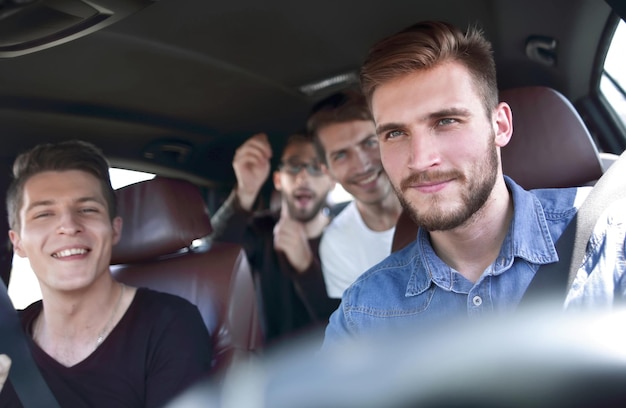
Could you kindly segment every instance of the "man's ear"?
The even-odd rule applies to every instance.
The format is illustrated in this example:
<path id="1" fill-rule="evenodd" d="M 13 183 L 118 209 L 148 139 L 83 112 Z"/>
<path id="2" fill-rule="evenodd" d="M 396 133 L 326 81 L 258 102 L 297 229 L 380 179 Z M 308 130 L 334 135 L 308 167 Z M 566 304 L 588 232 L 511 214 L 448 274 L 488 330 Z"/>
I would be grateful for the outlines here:
<path id="1" fill-rule="evenodd" d="M 280 174 L 280 172 L 278 171 L 274 171 L 273 174 L 273 180 L 274 186 L 277 191 L 281 191 L 282 189 Z"/>
<path id="2" fill-rule="evenodd" d="M 9 230 L 9 237 L 11 242 L 13 246 L 14 252 L 19 256 L 23 258 L 27 257 L 26 253 L 24 252 L 22 247 L 21 246 L 21 239 L 17 232 L 13 230 Z"/>
<path id="3" fill-rule="evenodd" d="M 121 217 L 117 216 L 112 221 L 113 236 L 112 243 L 114 245 L 118 243 L 120 241 L 123 228 L 123 221 Z"/>
<path id="4" fill-rule="evenodd" d="M 513 131 L 512 112 L 510 107 L 507 103 L 501 102 L 497 107 L 494 113 L 495 142 L 496 146 L 503 147 L 508 144 L 512 136 Z"/>

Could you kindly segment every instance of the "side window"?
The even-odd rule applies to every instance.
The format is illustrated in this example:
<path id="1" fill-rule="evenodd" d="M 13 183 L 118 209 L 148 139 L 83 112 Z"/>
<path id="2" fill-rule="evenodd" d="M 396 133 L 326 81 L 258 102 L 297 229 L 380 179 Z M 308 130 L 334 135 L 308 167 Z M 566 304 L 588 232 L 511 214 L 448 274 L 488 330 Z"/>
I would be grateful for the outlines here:
<path id="1" fill-rule="evenodd" d="M 604 64 L 600 85 L 600 91 L 608 103 L 616 118 L 621 122 L 622 126 L 626 129 L 626 59 L 622 58 L 626 47 L 626 24 L 622 19 L 619 23 L 614 33 Z"/>
<path id="2" fill-rule="evenodd" d="M 329 193 L 328 200 L 329 204 L 332 205 L 347 201 L 353 200 L 353 196 L 349 193 L 338 183 L 337 183 L 334 189 Z"/>
<path id="3" fill-rule="evenodd" d="M 109 172 L 113 189 L 118 189 L 127 185 L 133 184 L 142 181 L 149 180 L 155 177 L 155 174 L 131 170 L 118 168 L 111 168 Z"/>
<path id="4" fill-rule="evenodd" d="M 41 299 L 41 292 L 36 278 L 30 267 L 28 259 L 14 255 L 13 260 L 11 276 L 8 289 L 8 293 L 16 309 L 23 309 L 33 302 Z M 117 168 L 111 168 L 110 171 L 111 182 L 114 190 L 133 183 L 154 178 L 154 174 L 135 171 Z"/>

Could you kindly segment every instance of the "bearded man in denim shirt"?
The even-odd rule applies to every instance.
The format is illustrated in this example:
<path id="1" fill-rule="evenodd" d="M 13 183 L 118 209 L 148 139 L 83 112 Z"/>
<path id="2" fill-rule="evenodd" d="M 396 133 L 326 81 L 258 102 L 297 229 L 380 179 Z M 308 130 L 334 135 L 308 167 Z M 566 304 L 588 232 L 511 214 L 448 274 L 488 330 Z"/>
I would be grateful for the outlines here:
<path id="1" fill-rule="evenodd" d="M 361 70 L 361 83 L 374 117 L 383 165 L 403 206 L 419 227 L 416 240 L 366 272 L 344 293 L 340 308 L 332 315 L 326 331 L 325 346 L 349 337 L 378 332 L 397 326 L 417 328 L 452 317 L 509 313 L 515 310 L 539 266 L 558 261 L 555 243 L 575 214 L 591 188 L 549 189 L 526 191 L 502 173 L 500 149 L 508 143 L 513 133 L 511 108 L 505 103 L 499 103 L 495 67 L 491 45 L 476 28 L 464 33 L 454 26 L 440 22 L 422 22 L 383 40 L 372 48 Z M 595 226 L 586 255 L 565 301 L 564 308 L 587 307 L 609 308 L 626 296 L 625 259 L 626 202 L 617 202 L 605 211 Z"/>

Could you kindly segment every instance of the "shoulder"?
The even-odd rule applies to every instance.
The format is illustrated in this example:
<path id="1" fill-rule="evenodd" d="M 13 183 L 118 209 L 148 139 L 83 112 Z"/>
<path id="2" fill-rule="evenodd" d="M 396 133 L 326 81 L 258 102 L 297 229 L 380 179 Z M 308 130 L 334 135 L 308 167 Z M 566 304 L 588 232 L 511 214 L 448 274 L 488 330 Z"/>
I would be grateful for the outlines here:
<path id="1" fill-rule="evenodd" d="M 331 205 L 328 209 L 329 217 L 334 218 L 340 214 L 353 200 L 348 200 L 350 201 L 345 201 Z"/>
<path id="2" fill-rule="evenodd" d="M 188 335 L 196 336 L 203 341 L 207 340 L 209 334 L 207 326 L 197 306 L 188 300 L 176 295 L 157 291 L 146 288 L 138 288 L 132 304 L 127 313 L 131 326 L 136 326 L 142 330 L 148 330 L 152 333 L 161 333 L 168 336 L 171 334 L 175 336 Z"/>
<path id="3" fill-rule="evenodd" d="M 355 224 L 356 217 L 358 216 L 358 213 L 356 205 L 354 201 L 348 203 L 342 211 L 334 217 L 326 228 L 324 234 L 329 232 L 342 231 L 347 227 Z"/>
<path id="4" fill-rule="evenodd" d="M 576 214 L 581 205 L 591 190 L 591 187 L 552 188 L 525 190 L 508 177 L 507 180 L 507 185 L 512 195 L 516 217 L 520 223 L 528 223 L 531 219 L 536 220 L 537 225 L 544 225 L 543 229 L 549 229 L 554 238 L 557 238 L 563 230 Z"/>
<path id="5" fill-rule="evenodd" d="M 551 188 L 530 190 L 529 192 L 539 200 L 546 211 L 553 212 L 559 212 L 572 209 L 577 210 L 588 195 L 591 190 L 591 187 L 571 187 L 569 188 Z"/>
<path id="6" fill-rule="evenodd" d="M 592 187 L 588 186 L 578 187 L 556 188 L 545 188 L 529 190 L 525 190 L 510 178 L 505 176 L 507 186 L 512 194 L 515 205 L 529 210 L 533 205 L 536 211 L 538 205 L 548 218 L 554 217 L 559 218 L 575 214 L 591 191 Z"/>
<path id="7" fill-rule="evenodd" d="M 137 289 L 134 301 L 136 307 L 142 310 L 147 311 L 152 314 L 159 314 L 157 315 L 168 314 L 173 317 L 175 312 L 177 314 L 184 313 L 199 314 L 198 308 L 188 300 L 176 295 L 142 287 Z"/>
<path id="8" fill-rule="evenodd" d="M 34 302 L 24 309 L 18 310 L 18 314 L 22 323 L 22 325 L 26 330 L 27 332 L 31 330 L 28 329 L 30 327 L 33 321 L 40 313 L 42 309 L 43 305 L 42 300 L 39 300 Z"/>
<path id="9" fill-rule="evenodd" d="M 355 304 L 360 302 L 364 299 L 369 299 L 371 295 L 378 298 L 385 297 L 393 292 L 398 293 L 404 296 L 409 279 L 417 267 L 416 258 L 418 254 L 416 250 L 417 242 L 413 242 L 402 249 L 393 253 L 360 275 L 350 287 L 344 292 L 343 301 L 348 304 Z"/>
<path id="10" fill-rule="evenodd" d="M 329 252 L 340 253 L 351 246 L 350 239 L 354 239 L 355 235 L 354 227 L 356 223 L 354 215 L 356 208 L 355 203 L 351 202 L 338 215 L 333 218 L 323 231 L 320 240 L 320 255 L 326 257 Z"/>
<path id="11" fill-rule="evenodd" d="M 32 303 L 24 309 L 18 310 L 18 311 L 22 316 L 26 316 L 34 314 L 38 314 L 41 311 L 42 307 L 42 300 L 38 300 Z"/>
<path id="12" fill-rule="evenodd" d="M 583 202 L 591 190 L 591 187 L 580 187 L 578 188 L 560 188 L 531 190 L 530 192 L 536 200 L 540 203 L 541 209 L 541 215 L 546 219 L 548 231 L 549 230 L 553 240 L 557 240 L 570 222 L 574 219 Z M 536 213 L 540 214 L 538 209 Z"/>

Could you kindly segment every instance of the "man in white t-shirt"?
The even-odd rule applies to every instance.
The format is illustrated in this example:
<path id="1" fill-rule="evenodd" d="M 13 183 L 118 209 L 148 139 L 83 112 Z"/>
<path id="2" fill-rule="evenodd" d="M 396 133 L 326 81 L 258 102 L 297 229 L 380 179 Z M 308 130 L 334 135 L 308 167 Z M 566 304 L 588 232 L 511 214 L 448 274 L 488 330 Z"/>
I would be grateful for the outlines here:
<path id="1" fill-rule="evenodd" d="M 330 224 L 323 233 L 320 245 L 320 258 L 328 295 L 332 298 L 340 298 L 344 290 L 364 272 L 390 254 L 395 226 L 402 209 L 397 197 L 382 167 L 374 121 L 364 98 L 361 94 L 353 91 L 343 91 L 318 102 L 312 111 L 307 123 L 308 130 L 314 137 L 315 143 L 325 161 L 330 173 L 354 199 Z"/>

